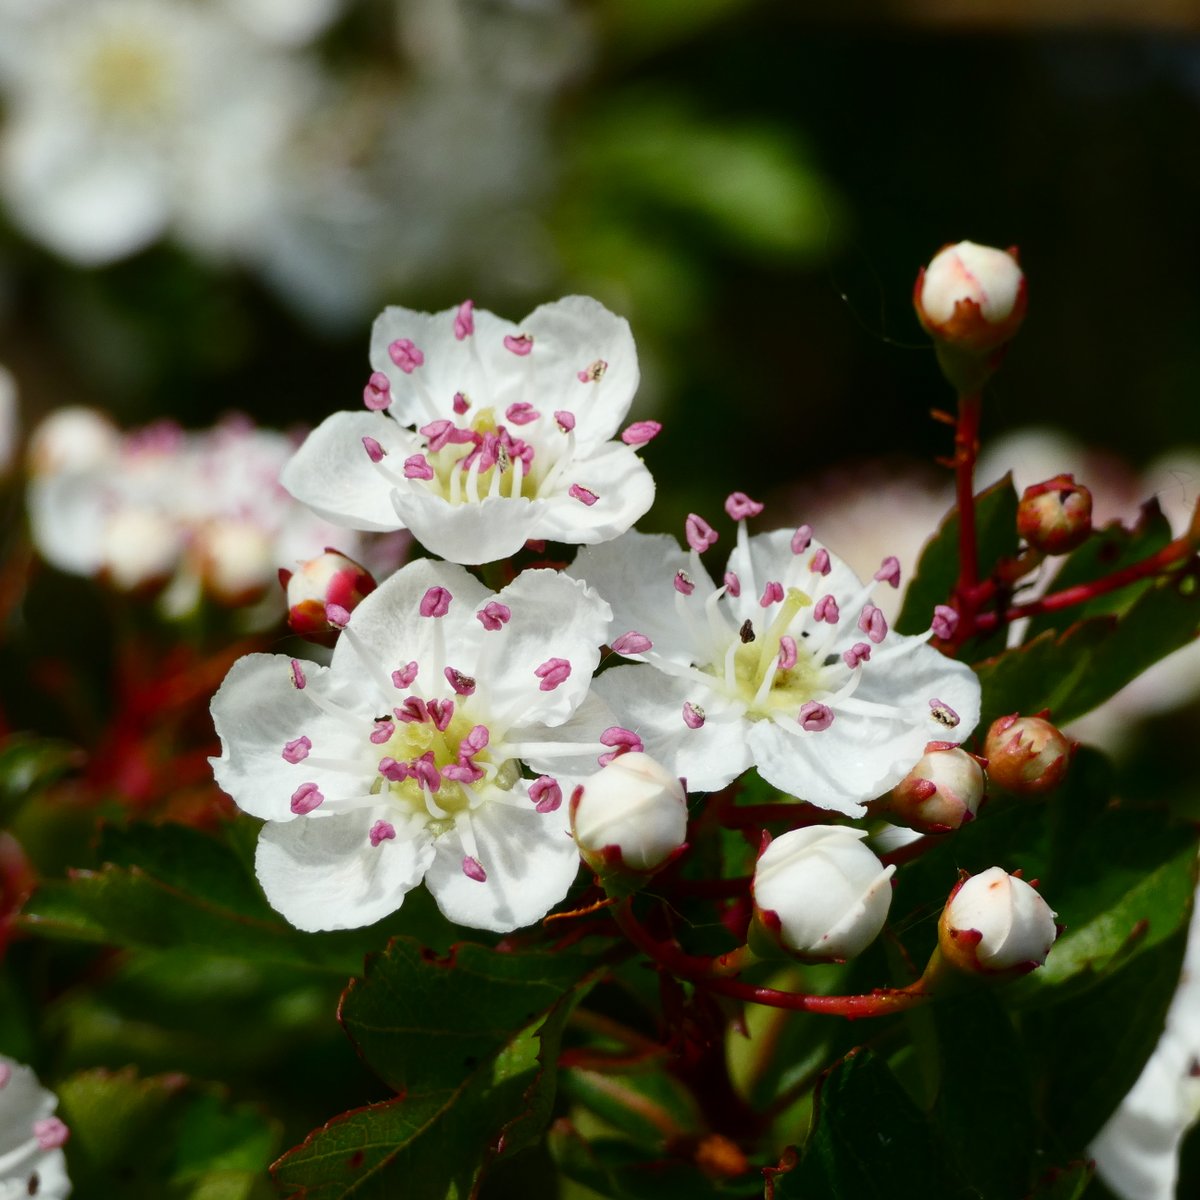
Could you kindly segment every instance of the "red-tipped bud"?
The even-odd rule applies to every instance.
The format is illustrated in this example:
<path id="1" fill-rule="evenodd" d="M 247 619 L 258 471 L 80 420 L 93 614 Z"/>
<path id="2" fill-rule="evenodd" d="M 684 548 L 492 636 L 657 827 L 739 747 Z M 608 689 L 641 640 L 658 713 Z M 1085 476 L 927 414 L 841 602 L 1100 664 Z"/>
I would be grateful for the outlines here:
<path id="1" fill-rule="evenodd" d="M 685 843 L 687 828 L 686 792 L 681 780 L 666 770 L 657 760 L 640 751 L 630 751 L 620 755 L 576 787 L 569 802 L 572 831 L 582 856 L 609 890 L 629 891 L 676 856 Z"/>
<path id="2" fill-rule="evenodd" d="M 994 351 L 1014 336 L 1024 317 L 1027 303 L 1025 280 L 1014 253 L 965 241 L 943 248 L 919 274 L 914 289 L 914 306 L 923 328 L 937 341 L 962 351 L 981 356 Z"/>
<path id="3" fill-rule="evenodd" d="M 1092 530 L 1092 495 L 1086 487 L 1076 484 L 1071 474 L 1060 474 L 1052 479 L 1026 488 L 1019 503 L 1017 515 L 1018 534 L 1032 547 L 1048 555 L 1061 555 L 1075 549 L 1087 539 Z"/>
<path id="4" fill-rule="evenodd" d="M 280 577 L 287 590 L 288 622 L 293 631 L 305 637 L 320 638 L 343 626 L 358 603 L 377 587 L 374 578 L 361 566 L 336 550 L 327 549 L 320 556 L 302 563 L 295 572 L 287 576 L 281 571 Z"/>
<path id="5" fill-rule="evenodd" d="M 754 910 L 748 937 L 751 949 L 762 957 L 788 956 L 805 961 L 839 961 L 855 956 L 876 938 L 886 919 L 891 899 L 890 878 L 896 867 L 886 867 L 862 842 L 866 831 L 845 826 L 811 826 L 782 834 L 767 845 L 757 861 L 753 884 Z"/>
<path id="6" fill-rule="evenodd" d="M 1072 742 L 1047 720 L 1041 717 L 1023 717 L 1013 714 L 996 719 L 989 728 L 985 741 L 984 754 L 988 762 L 989 778 L 1000 787 L 1017 794 L 1038 794 L 1055 788 L 1062 780 L 1067 770 L 1072 752 Z"/>
<path id="7" fill-rule="evenodd" d="M 939 948 L 943 959 L 961 971 L 995 977 L 1010 977 L 1023 974 L 1043 964 L 1058 934 L 1054 913 L 1031 885 L 996 866 L 976 875 L 962 878 L 951 894 L 939 920 Z"/>
<path id="8" fill-rule="evenodd" d="M 939 833 L 957 829 L 974 817 L 984 796 L 985 775 L 978 759 L 957 745 L 931 742 L 922 757 L 905 778 L 892 791 L 870 806 L 872 813 L 884 814 L 897 823 L 927 833 Z"/>

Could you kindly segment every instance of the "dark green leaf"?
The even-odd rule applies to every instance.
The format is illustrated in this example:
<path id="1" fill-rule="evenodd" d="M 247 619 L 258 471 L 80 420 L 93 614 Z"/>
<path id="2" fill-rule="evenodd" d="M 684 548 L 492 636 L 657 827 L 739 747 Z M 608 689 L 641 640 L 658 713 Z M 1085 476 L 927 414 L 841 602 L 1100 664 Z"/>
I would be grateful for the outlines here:
<path id="1" fill-rule="evenodd" d="M 901 613 L 894 625 L 903 634 L 919 634 L 929 629 L 935 605 L 948 603 L 959 574 L 957 509 L 952 509 L 943 520 L 937 531 L 923 549 L 915 575 L 909 583 Z M 986 578 L 1000 559 L 1014 555 L 1018 547 L 1016 524 L 1017 496 L 1009 475 L 976 496 L 976 526 L 980 576 Z"/>
<path id="2" fill-rule="evenodd" d="M 20 734 L 7 738 L 0 747 L 0 825 L 7 824 L 12 812 L 27 800 L 82 765 L 84 760 L 83 752 L 69 743 Z"/>
<path id="3" fill-rule="evenodd" d="M 938 1143 L 929 1123 L 881 1060 L 867 1050 L 858 1050 L 835 1064 L 818 1085 L 814 1124 L 799 1165 L 773 1179 L 772 1200 L 809 1200 L 816 1197 L 843 1197 L 855 1200 L 926 1200 L 971 1195 L 952 1175 L 943 1149 Z"/>

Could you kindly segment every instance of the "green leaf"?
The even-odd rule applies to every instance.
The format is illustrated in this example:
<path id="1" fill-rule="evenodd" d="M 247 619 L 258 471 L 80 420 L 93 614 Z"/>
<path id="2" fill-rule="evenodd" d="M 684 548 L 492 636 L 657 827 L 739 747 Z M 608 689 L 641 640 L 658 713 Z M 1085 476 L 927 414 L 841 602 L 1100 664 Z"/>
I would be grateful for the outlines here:
<path id="1" fill-rule="evenodd" d="M 340 1019 L 367 1063 L 397 1092 L 455 1084 L 509 1044 L 514 1036 L 549 1011 L 565 993 L 575 988 L 595 965 L 595 960 L 580 953 L 505 953 L 472 943 L 457 944 L 443 959 L 431 954 L 412 938 L 396 938 L 385 951 L 368 959 L 363 978 L 351 981 L 340 1007 Z"/>
<path id="2" fill-rule="evenodd" d="M 521 1148 L 539 1135 L 552 1103 L 552 1079 L 561 1031 L 573 997 L 565 997 L 537 1029 L 519 1031 L 500 1054 L 488 1057 L 455 1085 L 410 1089 L 402 1098 L 342 1114 L 276 1163 L 272 1172 L 285 1195 L 303 1196 L 305 1200 L 392 1200 L 402 1194 L 406 1200 L 466 1200 L 492 1158 Z"/>
<path id="3" fill-rule="evenodd" d="M 7 824 L 13 813 L 26 801 L 81 766 L 84 760 L 83 751 L 68 743 L 18 733 L 6 739 L 0 747 L 0 825 Z"/>
<path id="4" fill-rule="evenodd" d="M 1067 994 L 1061 1001 L 1022 1014 L 1022 1031 L 1030 1062 L 1037 1064 L 1037 1093 L 1042 1119 L 1074 1153 L 1079 1156 L 1138 1078 L 1163 1029 L 1166 1012 L 1177 986 L 1186 945 L 1186 929 L 1180 929 L 1171 937 L 1138 956 L 1085 991 Z M 1103 1060 L 1103 1070 L 1097 1070 L 1098 1054 Z"/>
<path id="5" fill-rule="evenodd" d="M 943 1148 L 938 1144 L 931 1126 L 883 1062 L 868 1050 L 857 1050 L 834 1065 L 818 1084 L 814 1123 L 800 1164 L 771 1180 L 771 1200 L 809 1200 L 814 1197 L 844 1197 L 856 1200 L 925 1200 L 969 1194 L 952 1175 Z"/>
<path id="6" fill-rule="evenodd" d="M 1039 1135 L 1030 1107 L 1032 1091 L 1028 1065 L 1008 1015 L 995 995 L 980 988 L 967 997 L 934 1005 L 929 1012 L 935 1029 L 940 1081 L 934 1115 L 953 1164 L 984 1200 L 1008 1200 L 1028 1194 Z"/>
<path id="7" fill-rule="evenodd" d="M 909 584 L 902 610 L 895 624 L 897 631 L 906 634 L 922 634 L 929 628 L 935 605 L 948 603 L 959 573 L 958 546 L 958 510 L 952 508 L 923 550 L 914 576 Z M 980 575 L 986 578 L 1000 559 L 1014 555 L 1019 547 L 1016 526 L 1017 496 L 1009 474 L 1003 479 L 981 492 L 975 497 L 977 542 Z"/>
<path id="8" fill-rule="evenodd" d="M 1056 591 L 1090 582 L 1131 565 L 1155 553 L 1171 541 L 1171 530 L 1156 500 L 1152 499 L 1142 506 L 1137 525 L 1128 530 L 1118 520 L 1094 532 L 1091 538 L 1064 559 L 1052 582 L 1051 590 Z M 1144 581 L 1094 598 L 1063 613 L 1048 613 L 1032 619 L 1026 634 L 1027 641 L 1047 630 L 1063 628 L 1065 615 L 1068 623 L 1088 616 L 1109 615 L 1121 616 L 1153 581 Z"/>
<path id="9" fill-rule="evenodd" d="M 1077 1162 L 1060 1169 L 1055 1169 L 1045 1173 L 1038 1181 L 1029 1200 L 1080 1200 L 1086 1195 L 1091 1200 L 1099 1200 L 1099 1196 L 1093 1197 L 1089 1185 L 1094 1186 L 1093 1168 L 1086 1162 Z"/>

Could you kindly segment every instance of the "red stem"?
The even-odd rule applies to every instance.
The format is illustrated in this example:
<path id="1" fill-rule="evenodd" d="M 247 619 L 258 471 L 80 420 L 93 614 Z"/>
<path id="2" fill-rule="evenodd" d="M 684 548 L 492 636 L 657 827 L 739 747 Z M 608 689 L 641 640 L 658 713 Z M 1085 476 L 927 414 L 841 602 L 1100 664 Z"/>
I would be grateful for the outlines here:
<path id="1" fill-rule="evenodd" d="M 1194 552 L 1195 545 L 1191 538 L 1183 537 L 1172 542 L 1151 556 L 1102 578 L 1061 590 L 1036 600 L 1011 606 L 1003 614 L 989 613 L 980 615 L 975 621 L 975 630 L 986 633 L 1001 623 L 1052 612 L 1085 602 L 1166 570 Z"/>
<path id="2" fill-rule="evenodd" d="M 970 626 L 975 611 L 968 601 L 968 593 L 978 584 L 978 552 L 976 534 L 973 477 L 979 446 L 979 431 L 981 415 L 981 394 L 977 392 L 959 394 L 954 456 L 956 496 L 959 522 L 958 529 L 959 573 L 956 592 L 960 605 L 960 621 Z"/>
<path id="3" fill-rule="evenodd" d="M 620 928 L 633 943 L 670 974 L 686 979 L 709 990 L 757 1004 L 795 1011 L 819 1012 L 853 1019 L 888 1015 L 921 1005 L 932 999 L 931 994 L 919 990 L 921 981 L 902 989 L 877 989 L 870 994 L 850 995 L 814 995 L 786 992 L 712 974 L 721 960 L 689 955 L 673 943 L 659 942 L 633 915 L 631 900 L 626 899 L 613 908 L 613 916 Z"/>

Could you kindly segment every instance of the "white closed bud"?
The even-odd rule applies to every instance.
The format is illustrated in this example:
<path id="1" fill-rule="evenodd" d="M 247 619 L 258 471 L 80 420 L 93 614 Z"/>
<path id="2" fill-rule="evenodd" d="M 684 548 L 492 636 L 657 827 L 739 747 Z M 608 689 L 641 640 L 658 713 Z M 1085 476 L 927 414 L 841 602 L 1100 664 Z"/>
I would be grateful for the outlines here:
<path id="1" fill-rule="evenodd" d="M 645 752 L 631 751 L 622 754 L 576 787 L 571 798 L 570 811 L 573 834 L 584 860 L 605 880 L 627 873 L 650 874 L 664 865 L 684 846 L 687 830 L 687 805 L 684 784 Z"/>
<path id="2" fill-rule="evenodd" d="M 1030 884 L 997 866 L 962 880 L 946 904 L 939 922 L 939 947 L 944 958 L 962 971 L 996 975 L 1019 975 L 1043 964 L 1058 934 L 1054 913 L 1040 895 Z"/>
<path id="3" fill-rule="evenodd" d="M 114 512 L 105 525 L 101 545 L 101 573 L 110 584 L 121 591 L 142 591 L 153 590 L 164 585 L 175 571 L 182 549 L 182 537 L 176 525 L 161 515 L 141 508 L 127 507 Z"/>
<path id="4" fill-rule="evenodd" d="M 873 813 L 884 813 L 895 822 L 926 833 L 937 833 L 958 829 L 976 816 L 985 791 L 984 771 L 977 759 L 958 745 L 935 742 L 927 744 L 925 753 L 905 778 L 889 794 L 870 806 Z"/>
<path id="5" fill-rule="evenodd" d="M 57 410 L 42 421 L 31 435 L 28 452 L 29 472 L 33 477 L 47 477 L 66 471 L 86 470 L 106 462 L 115 456 L 120 446 L 121 436 L 116 426 L 97 410 L 79 406 Z"/>
<path id="6" fill-rule="evenodd" d="M 252 521 L 232 519 L 218 519 L 208 523 L 197 533 L 191 548 L 197 572 L 206 590 L 219 602 L 236 606 L 250 603 L 262 595 L 270 585 L 274 572 L 274 545 L 265 530 Z"/>
<path id="7" fill-rule="evenodd" d="M 352 559 L 334 549 L 327 549 L 321 555 L 301 563 L 294 572 L 280 570 L 279 577 L 287 592 L 288 622 L 294 632 L 307 637 L 318 637 L 344 625 L 357 604 L 376 587 L 376 582 L 368 571 Z"/>
<path id="8" fill-rule="evenodd" d="M 984 354 L 994 350 L 1012 338 L 1024 318 L 1026 307 L 1025 278 L 1013 252 L 965 241 L 943 248 L 919 274 L 914 292 L 914 303 L 921 325 L 937 341 L 973 354 Z"/>
<path id="9" fill-rule="evenodd" d="M 896 867 L 886 866 L 862 843 L 867 831 L 843 826 L 813 826 L 784 833 L 768 844 L 756 863 L 753 885 L 754 912 L 749 937 L 751 948 L 762 957 L 778 956 L 779 952 L 807 961 L 839 961 L 855 956 L 875 939 L 885 923 L 891 900 L 890 878 Z"/>

